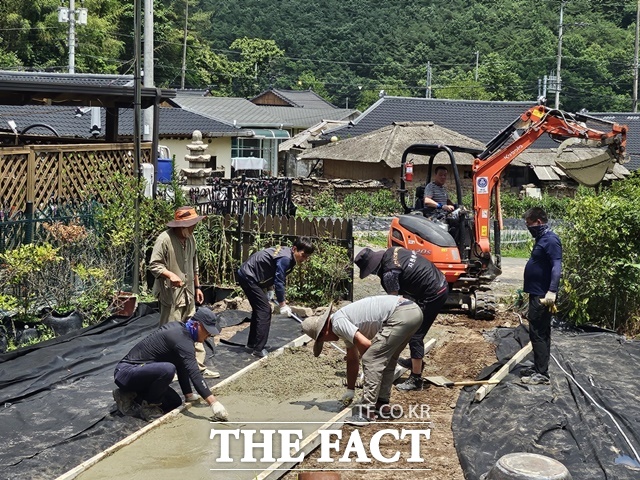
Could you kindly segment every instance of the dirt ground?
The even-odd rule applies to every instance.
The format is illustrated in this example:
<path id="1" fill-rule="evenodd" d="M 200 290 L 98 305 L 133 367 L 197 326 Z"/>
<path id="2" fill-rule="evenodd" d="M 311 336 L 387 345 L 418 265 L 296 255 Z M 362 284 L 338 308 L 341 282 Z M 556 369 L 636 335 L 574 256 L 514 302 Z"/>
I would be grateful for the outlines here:
<path id="1" fill-rule="evenodd" d="M 400 461 L 391 464 L 378 462 L 374 459 L 369 463 L 319 463 L 320 448 L 306 456 L 304 461 L 294 470 L 282 477 L 287 480 L 295 480 L 302 471 L 320 469 L 327 471 L 341 471 L 342 480 L 361 479 L 382 480 L 391 478 L 400 479 L 422 479 L 427 478 L 465 480 L 456 453 L 451 427 L 453 414 L 459 393 L 459 387 L 451 388 L 430 386 L 419 392 L 402 393 L 394 388 L 391 401 L 399 413 L 401 407 L 404 415 L 394 420 L 398 426 L 386 423 L 359 428 L 364 445 L 369 445 L 368 440 L 381 429 L 402 429 L 402 422 L 419 421 L 425 425 L 409 426 L 405 428 L 429 428 L 431 436 L 428 440 L 422 439 L 420 456 L 425 459 L 425 463 L 406 463 L 411 447 L 408 439 L 396 441 L 384 436 L 380 447 L 384 455 L 390 456 L 397 451 L 401 453 Z M 496 288 L 498 297 L 502 299 L 501 310 L 493 321 L 481 321 L 470 319 L 466 315 L 440 314 L 426 338 L 436 338 L 436 347 L 427 355 L 424 376 L 441 375 L 454 380 L 472 380 L 486 366 L 495 362 L 495 346 L 486 340 L 484 333 L 496 327 L 516 326 L 519 322 L 518 315 L 507 311 L 505 302 L 518 286 L 524 262 L 517 261 L 508 267 L 506 274 Z M 337 400 L 344 390 L 345 363 L 337 351 L 325 347 L 322 362 L 335 366 L 334 374 L 314 378 L 315 369 L 307 364 L 308 359 L 314 360 L 311 355 L 282 356 L 283 365 L 271 364 L 268 371 L 262 369 L 249 373 L 253 375 L 266 375 L 284 379 L 293 368 L 297 375 L 309 375 L 309 384 L 320 382 Z M 378 278 L 373 276 L 360 280 L 356 269 L 354 287 L 354 299 L 383 293 Z M 354 427 L 344 426 L 340 449 L 344 449 Z M 275 388 L 274 392 L 264 393 L 285 399 L 291 392 L 284 387 Z M 417 406 L 415 412 L 428 411 L 428 417 L 417 418 L 408 413 Z M 223 330 L 223 335 L 227 336 L 242 328 L 246 328 L 246 324 Z M 250 388 L 253 382 L 242 382 L 243 388 Z M 299 366 L 290 362 L 297 357 L 301 360 Z M 312 344 L 302 348 L 311 349 Z"/>
<path id="2" fill-rule="evenodd" d="M 426 463 L 405 463 L 410 454 L 410 444 L 408 440 L 392 441 L 380 444 L 385 455 L 390 456 L 397 450 L 401 453 L 400 461 L 390 464 L 381 463 L 373 459 L 371 463 L 362 464 L 352 463 L 318 463 L 319 449 L 308 456 L 295 470 L 283 477 L 287 480 L 295 480 L 299 472 L 311 469 L 323 469 L 329 471 L 342 471 L 342 480 L 361 479 L 373 480 L 400 479 L 439 479 L 464 480 L 454 445 L 451 426 L 454 409 L 459 393 L 459 387 L 451 388 L 431 386 L 422 391 L 404 393 L 394 389 L 390 403 L 401 407 L 405 415 L 394 420 L 399 425 L 387 424 L 378 424 L 360 428 L 360 434 L 366 446 L 373 434 L 382 429 L 402 428 L 402 422 L 417 421 L 408 413 L 413 405 L 428 406 L 428 418 L 423 418 L 425 426 L 405 428 L 428 428 L 432 431 L 430 439 L 421 441 L 421 455 Z M 437 338 L 436 346 L 427 356 L 424 376 L 441 375 L 454 380 L 474 379 L 481 369 L 495 362 L 495 346 L 487 342 L 482 333 L 498 326 L 514 325 L 519 321 L 514 314 L 502 313 L 493 321 L 476 321 L 460 315 L 440 315 L 429 333 L 428 338 Z M 344 426 L 340 447 L 343 451 L 354 427 Z M 390 470 L 408 468 L 414 471 Z M 417 412 L 423 407 L 418 407 Z"/>

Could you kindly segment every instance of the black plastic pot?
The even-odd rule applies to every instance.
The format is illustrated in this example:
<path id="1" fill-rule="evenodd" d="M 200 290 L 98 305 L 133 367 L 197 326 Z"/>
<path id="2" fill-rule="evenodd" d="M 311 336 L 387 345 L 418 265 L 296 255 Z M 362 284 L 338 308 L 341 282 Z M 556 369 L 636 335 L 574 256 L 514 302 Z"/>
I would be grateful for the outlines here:
<path id="1" fill-rule="evenodd" d="M 234 292 L 235 288 L 229 287 L 223 287 L 217 286 L 219 287 L 215 287 L 215 293 L 214 302 L 210 302 L 213 303 L 223 300 L 227 298 Z"/>
<path id="2" fill-rule="evenodd" d="M 18 331 L 16 337 L 16 342 L 18 346 L 23 346 L 30 342 L 39 338 L 39 335 L 36 328 L 27 326 L 23 329 Z"/>
<path id="3" fill-rule="evenodd" d="M 6 352 L 8 345 L 7 331 L 5 327 L 3 327 L 5 326 L 0 324 L 0 354 L 2 354 Z"/>
<path id="4" fill-rule="evenodd" d="M 42 323 L 52 329 L 57 337 L 78 330 L 82 328 L 83 320 L 82 313 L 75 311 L 64 313 L 59 313 L 55 311 L 51 311 L 43 318 Z"/>
<path id="5" fill-rule="evenodd" d="M 203 293 L 204 299 L 204 304 L 212 304 L 216 302 L 215 297 L 215 293 L 216 287 L 213 285 L 200 285 L 201 288 Z"/>

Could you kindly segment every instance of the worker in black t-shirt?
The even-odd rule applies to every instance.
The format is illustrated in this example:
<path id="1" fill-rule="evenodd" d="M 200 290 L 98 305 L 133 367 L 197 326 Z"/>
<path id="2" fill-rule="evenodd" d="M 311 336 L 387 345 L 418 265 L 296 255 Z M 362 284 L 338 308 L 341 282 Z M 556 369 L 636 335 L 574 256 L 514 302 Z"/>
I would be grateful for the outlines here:
<path id="1" fill-rule="evenodd" d="M 192 392 L 191 383 L 200 395 L 211 407 L 214 421 L 226 421 L 228 417 L 227 411 L 211 392 L 200 371 L 196 360 L 194 342 L 204 342 L 208 337 L 219 334 L 217 316 L 208 308 L 200 307 L 193 316 L 185 322 L 169 322 L 136 344 L 115 368 L 114 379 L 118 388 L 112 392 L 119 411 L 124 415 L 139 415 L 147 421 L 154 420 L 180 405 L 182 401 L 170 385 L 176 373 L 186 401 L 193 401 L 199 398 Z"/>
<path id="2" fill-rule="evenodd" d="M 421 308 L 423 315 L 423 321 L 420 327 L 412 337 L 409 343 L 411 360 L 400 359 L 398 363 L 403 367 L 411 369 L 411 376 L 403 383 L 396 386 L 402 391 L 421 390 L 423 385 L 421 375 L 424 364 L 424 339 L 435 319 L 445 303 L 449 292 L 448 284 L 445 277 L 431 261 L 414 251 L 399 247 L 392 247 L 385 250 L 374 251 L 369 248 L 363 249 L 356 257 L 355 262 L 360 270 L 360 278 L 364 278 L 373 273 L 380 277 L 382 286 L 387 294 L 407 296 L 416 302 Z"/>

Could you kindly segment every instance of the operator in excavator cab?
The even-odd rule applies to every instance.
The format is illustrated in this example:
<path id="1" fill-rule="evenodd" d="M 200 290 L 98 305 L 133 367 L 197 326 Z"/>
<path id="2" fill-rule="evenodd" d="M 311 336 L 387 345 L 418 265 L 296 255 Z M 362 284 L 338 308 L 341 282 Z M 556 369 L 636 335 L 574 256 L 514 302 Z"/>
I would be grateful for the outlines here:
<path id="1" fill-rule="evenodd" d="M 452 237 L 458 241 L 459 227 L 459 206 L 450 201 L 445 185 L 447 180 L 448 171 L 445 166 L 440 165 L 435 167 L 434 178 L 424 189 L 422 210 L 424 216 L 430 219 L 443 221 Z"/>
<path id="2" fill-rule="evenodd" d="M 436 166 L 435 171 L 434 180 L 425 186 L 423 201 L 425 216 L 431 216 L 439 211 L 447 213 L 453 212 L 456 207 L 449 198 L 445 185 L 447 178 L 447 168 L 443 166 Z"/>

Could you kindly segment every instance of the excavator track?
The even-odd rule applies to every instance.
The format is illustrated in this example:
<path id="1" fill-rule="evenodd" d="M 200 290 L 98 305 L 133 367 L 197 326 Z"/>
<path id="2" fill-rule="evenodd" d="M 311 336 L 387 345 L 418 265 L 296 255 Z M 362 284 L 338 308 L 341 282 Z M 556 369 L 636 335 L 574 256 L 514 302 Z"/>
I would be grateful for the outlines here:
<path id="1" fill-rule="evenodd" d="M 478 290 L 474 292 L 475 304 L 475 308 L 469 312 L 474 319 L 481 320 L 492 320 L 495 318 L 496 310 L 496 300 L 492 290 L 486 290 L 484 291 Z"/>

